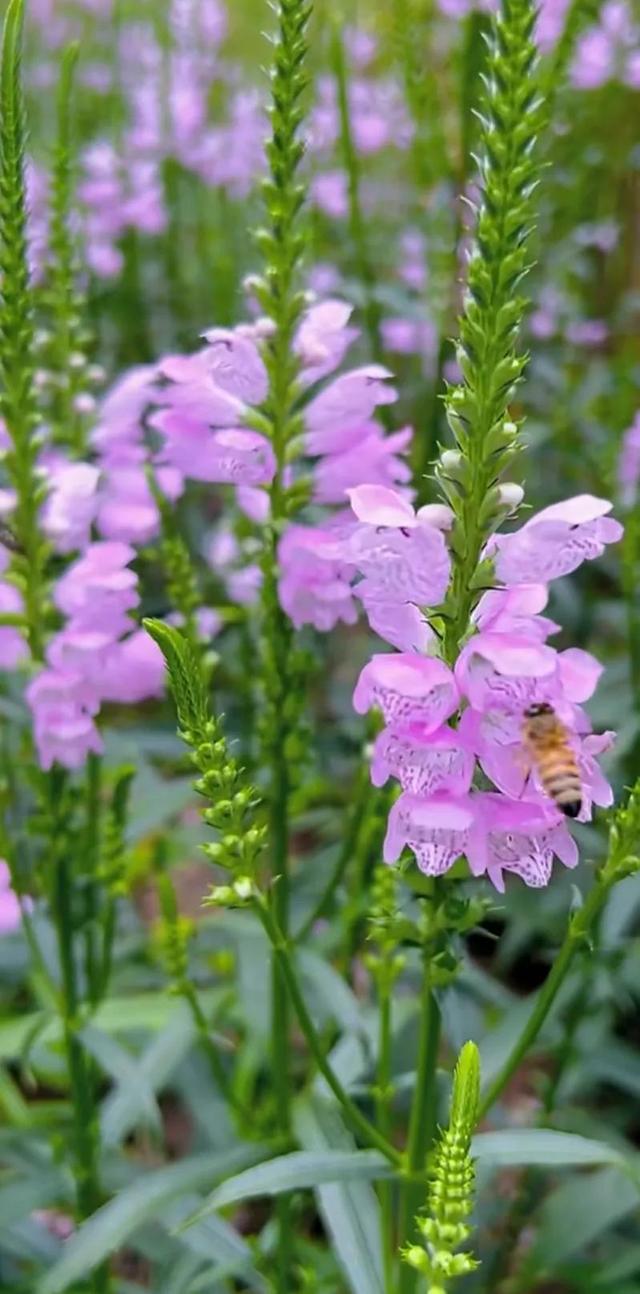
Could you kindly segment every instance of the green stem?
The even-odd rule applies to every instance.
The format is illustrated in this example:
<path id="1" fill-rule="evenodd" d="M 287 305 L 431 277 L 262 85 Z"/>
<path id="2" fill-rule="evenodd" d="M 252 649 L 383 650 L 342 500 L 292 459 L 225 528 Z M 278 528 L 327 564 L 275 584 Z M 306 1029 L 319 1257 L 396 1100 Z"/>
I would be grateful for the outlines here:
<path id="1" fill-rule="evenodd" d="M 382 362 L 384 352 L 380 330 L 381 312 L 375 295 L 376 277 L 368 247 L 366 224 L 361 202 L 359 161 L 352 134 L 348 89 L 348 79 L 343 44 L 338 24 L 333 23 L 331 53 L 334 74 L 336 81 L 340 127 L 340 141 L 347 178 L 349 214 L 349 228 L 354 260 L 364 297 L 363 313 L 372 355 L 376 362 Z"/>
<path id="2" fill-rule="evenodd" d="M 484 1119 L 500 1096 L 537 1038 L 549 1014 L 569 970 L 576 953 L 588 939 L 591 929 L 605 902 L 612 884 L 612 879 L 601 874 L 590 891 L 583 905 L 572 917 L 562 946 L 549 974 L 537 997 L 531 1013 L 521 1034 L 497 1076 L 484 1094 L 480 1104 L 479 1121 Z"/>
<path id="3" fill-rule="evenodd" d="M 93 1006 L 98 1004 L 102 989 L 101 965 L 96 941 L 98 914 L 98 888 L 97 871 L 99 858 L 102 759 L 91 752 L 88 757 L 86 773 L 86 827 L 83 854 L 84 881 L 86 888 L 86 897 L 83 929 L 85 952 L 85 972 L 89 1000 Z"/>
<path id="4" fill-rule="evenodd" d="M 55 862 L 53 905 L 61 975 L 63 1034 L 69 1075 L 73 1121 L 74 1169 L 79 1219 L 83 1221 L 92 1215 L 103 1202 L 98 1170 L 99 1136 L 94 1096 L 92 1067 L 79 1037 L 80 1021 L 80 997 L 77 983 L 72 905 L 73 879 L 67 850 L 63 847 Z M 92 1272 L 90 1294 L 108 1294 L 110 1283 L 108 1267 L 104 1264 Z"/>
<path id="5" fill-rule="evenodd" d="M 274 959 L 278 964 L 300 1026 L 316 1064 L 353 1126 L 371 1146 L 379 1150 L 391 1163 L 400 1168 L 403 1163 L 403 1157 L 362 1113 L 344 1089 L 326 1058 L 323 1046 L 307 1008 L 299 985 L 289 943 L 284 938 L 276 922 L 270 907 L 260 896 L 253 899 L 254 908 L 272 947 Z"/>
<path id="6" fill-rule="evenodd" d="M 421 1014 L 416 1077 L 410 1119 L 406 1155 L 408 1174 L 415 1175 L 425 1172 L 427 1154 L 434 1141 L 437 1128 L 437 1099 L 436 1072 L 441 1023 L 440 1011 L 431 983 L 432 946 L 428 945 L 423 949 L 423 972 L 420 998 Z M 411 1240 L 415 1216 L 423 1202 L 423 1193 L 414 1185 L 408 1182 L 403 1188 L 400 1211 L 400 1244 Z M 405 1264 L 400 1273 L 399 1294 L 408 1294 L 416 1288 L 417 1273 Z"/>
<path id="7" fill-rule="evenodd" d="M 198 1033 L 198 1038 L 209 1065 L 214 1082 L 224 1099 L 241 1119 L 245 1125 L 252 1123 L 252 1114 L 238 1099 L 229 1080 L 217 1048 L 210 1035 L 211 1026 L 207 1020 L 192 982 L 185 977 L 176 987 L 188 1006 Z"/>
<path id="8" fill-rule="evenodd" d="M 376 1114 L 378 1129 L 389 1142 L 392 1130 L 391 1105 L 393 1093 L 391 1078 L 392 1013 L 391 984 L 386 968 L 382 966 L 379 978 L 379 1031 L 376 1097 Z M 393 1229 L 393 1187 L 390 1182 L 382 1181 L 379 1186 L 381 1218 L 384 1281 L 386 1294 L 393 1294 L 394 1255 L 395 1251 Z"/>
<path id="9" fill-rule="evenodd" d="M 317 901 L 295 936 L 297 943 L 302 943 L 313 928 L 316 922 L 327 913 L 334 895 L 348 867 L 356 847 L 363 821 L 372 797 L 372 788 L 368 766 L 364 764 L 360 768 L 354 793 L 354 800 L 347 828 L 343 838 L 343 843 L 337 857 L 335 865 Z"/>

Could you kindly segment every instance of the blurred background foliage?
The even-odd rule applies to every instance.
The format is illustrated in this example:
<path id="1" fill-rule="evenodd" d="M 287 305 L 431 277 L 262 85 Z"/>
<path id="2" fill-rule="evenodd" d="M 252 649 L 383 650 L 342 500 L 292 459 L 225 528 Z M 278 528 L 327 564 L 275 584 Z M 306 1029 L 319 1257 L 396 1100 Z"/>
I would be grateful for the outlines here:
<path id="1" fill-rule="evenodd" d="M 96 363 L 96 398 L 123 370 L 173 350 L 195 348 L 204 327 L 238 322 L 247 311 L 244 283 L 258 262 L 249 231 L 259 225 L 268 11 L 260 0 L 194 2 L 30 0 L 26 58 L 33 274 L 44 310 L 50 209 L 48 188 L 56 125 L 52 108 L 62 48 L 78 38 L 80 51 L 74 107 L 76 220 L 91 359 Z M 120 1211 L 105 1215 L 94 1243 L 113 1253 L 117 1294 L 266 1290 L 265 1261 L 275 1241 L 268 1202 L 243 1203 L 177 1234 L 176 1226 L 215 1183 L 261 1158 L 260 1144 L 239 1147 L 233 1117 L 214 1089 L 188 1014 L 169 992 L 156 886 L 158 872 L 170 868 L 190 930 L 189 971 L 233 1069 L 235 1092 L 267 1129 L 273 1111 L 263 1081 L 269 1009 L 263 936 L 246 915 L 199 908 L 212 872 L 197 856 L 203 832 L 168 703 L 119 712 L 108 734 L 106 769 L 136 766 L 111 993 L 83 1035 L 100 1077 L 104 1178 L 108 1193 L 122 1191 Z M 638 773 L 640 746 L 640 527 L 635 496 L 622 507 L 618 479 L 620 446 L 638 408 L 640 268 L 639 18 L 618 1 L 564 5 L 547 0 L 543 70 L 551 103 L 526 342 L 532 356 L 517 415 L 527 418 L 519 474 L 534 508 L 583 491 L 615 499 L 627 522 L 625 545 L 556 586 L 564 632 L 557 644 L 593 648 L 608 667 L 591 712 L 595 727 L 619 732 L 607 767 L 619 796 Z M 382 360 L 395 374 L 401 395 L 392 426 L 413 425 L 416 471 L 427 476 L 442 429 L 442 381 L 454 377 L 453 336 L 463 271 L 465 211 L 457 197 L 470 183 L 487 14 L 460 1 L 439 8 L 429 0 L 317 0 L 311 31 L 311 136 L 305 168 L 311 192 L 307 286 L 354 302 L 360 361 Z M 479 1272 L 464 1281 L 464 1290 L 511 1294 L 630 1294 L 640 1291 L 640 1239 L 636 1182 L 614 1165 L 522 1167 L 517 1154 L 518 1133 L 533 1124 L 585 1135 L 622 1150 L 638 1175 L 640 1070 L 640 877 L 614 890 L 589 952 L 578 960 L 537 1049 L 504 1098 L 503 1121 L 513 1130 L 514 1166 L 480 1165 Z M 73 1198 L 64 1148 L 69 1115 L 57 1030 L 41 977 L 20 933 L 0 939 L 0 1289 L 25 1294 L 59 1257 Z M 448 1058 L 471 1036 L 480 1042 L 485 1080 L 497 1072 L 549 967 L 567 920 L 606 845 L 599 822 L 577 828 L 583 860 L 579 874 L 557 873 L 547 891 L 530 892 L 514 880 L 482 926 L 465 940 L 461 979 L 442 996 Z M 353 681 L 370 648 L 366 629 L 340 627 L 329 637 L 303 634 L 312 658 L 314 763 L 305 768 L 296 797 L 294 928 L 307 920 L 340 853 L 365 733 L 349 707 Z M 305 989 L 343 1082 L 358 1094 L 371 1085 L 376 1019 L 367 964 L 372 850 L 361 846 L 328 911 L 316 922 L 302 957 Z M 376 1247 L 377 1200 L 366 1181 L 299 1195 L 299 1288 L 306 1291 L 379 1291 L 366 1255 Z M 194 489 L 179 514 L 212 605 L 220 606 L 224 626 L 216 642 L 216 704 L 252 773 L 254 643 L 243 608 L 230 606 L 203 554 L 203 538 L 223 515 L 224 491 Z M 393 1005 L 393 1076 L 399 1117 L 410 1093 L 417 1011 L 417 961 L 410 950 Z M 300 1109 L 300 1140 L 307 1147 L 349 1145 L 349 1133 L 316 1109 L 312 1086 Z M 618 10 L 617 45 L 601 84 L 585 39 Z M 2 694 L 4 764 L 11 767 L 24 717 L 8 680 Z M 150 553 L 145 613 L 169 611 Z M 46 918 L 37 907 L 34 917 L 53 964 L 56 956 Z M 552 41 L 568 16 L 576 20 L 573 40 Z M 369 802 L 373 818 L 385 816 L 384 792 Z M 69 1285 L 49 1288 L 85 1289 L 86 1269 Z"/>

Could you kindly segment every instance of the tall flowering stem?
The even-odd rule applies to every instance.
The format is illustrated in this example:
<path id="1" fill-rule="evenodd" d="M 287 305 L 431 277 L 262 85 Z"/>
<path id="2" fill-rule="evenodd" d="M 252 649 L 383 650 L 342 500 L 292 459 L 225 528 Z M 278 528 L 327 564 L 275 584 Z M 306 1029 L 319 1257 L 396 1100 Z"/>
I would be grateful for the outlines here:
<path id="1" fill-rule="evenodd" d="M 37 524 L 45 490 L 37 472 L 39 418 L 34 377 L 34 335 L 32 294 L 29 279 L 26 224 L 27 220 L 24 167 L 26 130 L 21 75 L 21 54 L 23 19 L 23 0 L 11 0 L 6 12 L 2 38 L 0 97 L 0 409 L 11 443 L 5 459 L 6 469 L 17 499 L 11 523 L 15 534 L 14 575 L 24 598 L 24 612 L 30 648 L 35 659 L 41 657 L 47 547 Z"/>
<path id="2" fill-rule="evenodd" d="M 454 515 L 450 536 L 452 574 L 442 607 L 443 656 L 453 665 L 469 630 L 471 614 L 489 580 L 490 564 L 482 560 L 483 547 L 509 509 L 499 483 L 517 448 L 517 427 L 508 415 L 508 404 L 525 367 L 525 358 L 516 353 L 517 336 L 525 305 L 518 288 L 528 268 L 527 243 L 532 217 L 532 198 L 537 178 L 533 150 L 542 110 L 537 90 L 533 36 L 535 9 L 530 0 L 504 0 L 494 24 L 492 43 L 487 62 L 486 93 L 480 116 L 479 199 L 474 240 L 469 259 L 467 289 L 457 351 L 463 382 L 446 392 L 446 414 L 458 448 L 444 450 L 436 467 L 437 479 Z M 408 1168 L 413 1172 L 421 1166 L 435 1135 L 435 1077 L 440 1021 L 432 974 L 433 942 L 425 936 L 423 948 L 424 971 L 418 1065 L 407 1147 Z M 415 1192 L 406 1186 L 402 1198 L 401 1240 L 407 1240 L 415 1207 Z M 403 1294 L 415 1288 L 416 1270 L 405 1266 L 400 1279 Z"/>
<path id="3" fill-rule="evenodd" d="M 263 730 L 264 760 L 270 770 L 269 813 L 273 913 L 285 938 L 289 929 L 289 807 L 291 783 L 290 760 L 300 701 L 291 670 L 295 667 L 291 626 L 280 606 L 278 592 L 278 546 L 284 524 L 295 507 L 296 495 L 288 490 L 284 472 L 292 454 L 292 443 L 301 430 L 297 408 L 299 363 L 294 348 L 294 335 L 306 302 L 299 284 L 299 271 L 306 238 L 300 215 L 305 191 L 298 174 L 305 148 L 299 132 L 305 115 L 302 101 L 306 85 L 307 27 L 312 8 L 306 0 L 280 0 L 276 7 L 278 25 L 271 70 L 271 134 L 267 146 L 269 174 L 263 185 L 267 221 L 257 237 L 264 261 L 264 273 L 255 290 L 272 326 L 263 352 L 270 385 L 263 410 L 275 458 L 275 471 L 270 488 L 270 520 L 263 555 L 263 682 L 265 701 Z M 290 1132 L 291 1083 L 287 1061 L 289 1024 L 287 988 L 280 964 L 274 958 L 272 994 L 272 1061 L 279 1131 L 286 1135 Z M 291 1271 L 289 1200 L 284 1196 L 279 1203 L 280 1237 L 279 1290 L 290 1289 Z"/>
<path id="4" fill-rule="evenodd" d="M 46 872 L 50 877 L 50 905 L 55 927 L 60 973 L 59 1005 L 69 1079 L 72 1115 L 71 1158 L 75 1183 L 78 1219 L 84 1222 L 104 1203 L 100 1173 L 100 1130 L 97 1107 L 95 1066 L 81 1038 L 86 1016 L 76 934 L 78 917 L 74 913 L 74 884 L 78 862 L 78 844 L 74 818 L 74 797 L 68 783 L 66 771 L 57 767 L 44 777 L 40 813 L 47 840 Z M 100 1263 L 92 1272 L 87 1294 L 109 1294 L 111 1282 L 108 1266 Z M 85 964 L 85 979 L 89 979 L 89 964 Z"/>
<path id="5" fill-rule="evenodd" d="M 454 576 L 443 608 L 445 657 L 452 662 L 467 631 L 470 615 L 487 581 L 490 566 L 480 561 L 484 545 L 509 508 L 499 482 L 517 450 L 517 428 L 507 409 L 525 367 L 526 357 L 516 352 L 517 337 L 525 306 L 519 287 L 529 267 L 528 254 L 537 171 L 534 147 L 543 112 L 535 73 L 536 55 L 533 37 L 535 6 L 528 0 L 503 0 L 487 64 L 487 89 L 481 112 L 479 178 L 481 187 L 474 240 L 469 259 L 467 291 L 456 356 L 464 379 L 446 395 L 446 414 L 458 448 L 443 451 L 435 472 L 455 515 L 451 538 Z"/>
<path id="6" fill-rule="evenodd" d="M 50 256 L 42 296 L 45 309 L 49 316 L 50 328 L 41 357 L 51 381 L 51 419 L 54 438 L 80 457 L 85 450 L 87 414 L 92 412 L 93 400 L 87 392 L 88 377 L 86 352 L 90 337 L 86 324 L 85 301 L 78 285 L 79 273 L 78 255 L 72 222 L 74 194 L 74 145 L 72 121 L 73 91 L 79 48 L 74 42 L 63 53 L 57 95 L 57 134 L 52 162 L 51 187 Z"/>

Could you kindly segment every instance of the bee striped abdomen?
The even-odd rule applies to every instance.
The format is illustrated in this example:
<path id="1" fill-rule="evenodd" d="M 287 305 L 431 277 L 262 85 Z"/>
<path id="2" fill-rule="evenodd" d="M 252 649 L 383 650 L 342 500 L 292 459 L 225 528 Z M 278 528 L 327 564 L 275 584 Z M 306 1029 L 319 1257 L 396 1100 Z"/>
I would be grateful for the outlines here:
<path id="1" fill-rule="evenodd" d="M 580 811 L 582 800 L 582 786 L 579 770 L 571 751 L 567 748 L 564 761 L 559 760 L 557 752 L 549 752 L 538 758 L 537 769 L 541 785 L 544 791 L 563 813 L 570 817 L 577 817 Z"/>
<path id="2" fill-rule="evenodd" d="M 549 704 L 541 703 L 530 707 L 525 713 L 522 737 L 543 791 L 566 816 L 574 818 L 579 815 L 582 805 L 582 784 L 578 764 L 566 729 Z"/>

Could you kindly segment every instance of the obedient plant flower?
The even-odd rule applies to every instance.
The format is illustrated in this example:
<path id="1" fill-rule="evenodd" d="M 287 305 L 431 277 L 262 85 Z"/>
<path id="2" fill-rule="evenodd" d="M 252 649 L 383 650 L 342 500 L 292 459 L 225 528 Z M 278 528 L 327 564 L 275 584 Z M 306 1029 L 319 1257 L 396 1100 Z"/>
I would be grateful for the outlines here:
<path id="1" fill-rule="evenodd" d="M 552 505 L 528 520 L 519 530 L 508 535 L 494 537 L 492 544 L 496 551 L 495 562 L 496 575 L 506 585 L 544 582 L 572 573 L 586 559 L 591 560 L 602 555 L 607 544 L 618 541 L 622 533 L 621 524 L 607 516 L 613 505 L 609 502 L 590 495 L 580 495 L 563 503 Z"/>
<path id="2" fill-rule="evenodd" d="M 459 652 L 453 670 L 437 657 L 438 639 L 433 633 L 420 650 L 376 654 L 362 671 L 354 693 L 354 707 L 360 714 L 375 707 L 386 722 L 374 745 L 370 777 L 376 786 L 393 776 L 403 789 L 390 814 L 384 859 L 394 863 L 407 845 L 427 875 L 441 875 L 464 853 L 474 875 L 486 874 L 499 889 L 504 888 L 504 873 L 512 872 L 534 887 L 548 883 L 555 854 L 567 867 L 577 863 L 577 850 L 561 814 L 544 790 L 523 738 L 524 711 L 533 703 L 548 702 L 562 721 L 579 770 L 582 788 L 580 821 L 590 820 L 593 805 L 611 805 L 613 795 L 597 761 L 613 742 L 614 733 L 593 734 L 583 704 L 592 696 L 603 668 L 591 654 L 573 647 L 559 652 L 547 643 L 559 627 L 542 614 L 549 596 L 541 573 L 551 579 L 598 555 L 622 533 L 619 523 L 608 517 L 610 503 L 582 496 L 545 510 L 512 535 L 494 535 L 495 578 L 507 578 L 509 585 L 485 592 L 473 614 L 472 633 Z M 445 598 L 450 569 L 445 536 L 452 520 L 448 509 L 438 505 L 417 510 L 398 492 L 365 486 L 350 492 L 357 525 L 343 542 L 367 587 L 373 580 L 389 595 L 395 587 L 398 604 L 429 620 L 429 610 Z M 495 792 L 474 789 L 476 767 L 494 784 Z M 514 582 L 520 556 L 525 581 Z M 362 541 L 368 527 L 371 547 Z M 357 565 L 363 548 L 365 569 Z"/>
<path id="3" fill-rule="evenodd" d="M 138 604 L 137 576 L 128 564 L 135 558 L 134 549 L 123 543 L 91 543 L 82 556 L 69 567 L 56 584 L 53 597 L 56 608 L 66 617 L 64 627 L 52 637 L 47 649 L 47 666 L 34 677 L 25 693 L 33 715 L 35 740 L 41 766 L 47 770 L 56 762 L 73 769 L 81 767 L 89 752 L 101 753 L 103 743 L 94 721 L 104 701 L 131 703 L 162 694 L 164 683 L 162 656 L 146 634 L 136 630 L 130 614 Z"/>

